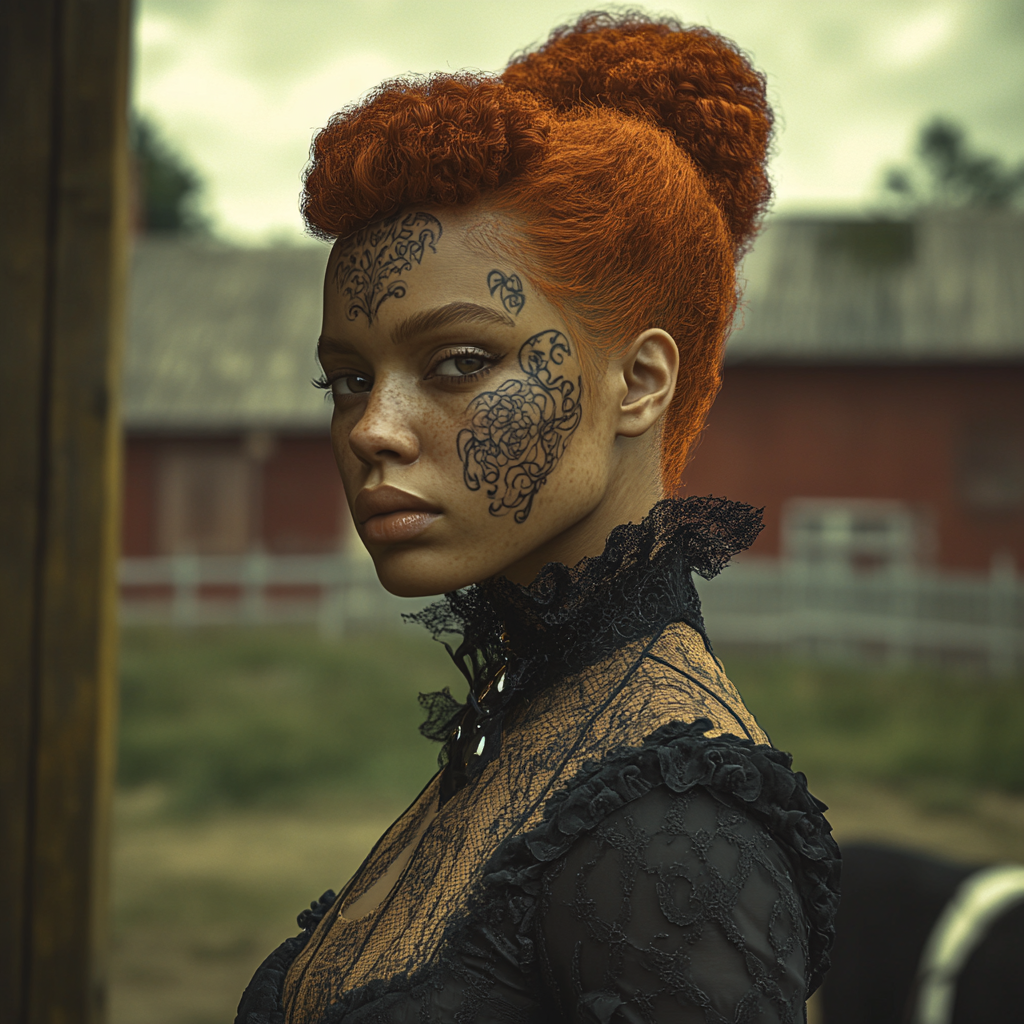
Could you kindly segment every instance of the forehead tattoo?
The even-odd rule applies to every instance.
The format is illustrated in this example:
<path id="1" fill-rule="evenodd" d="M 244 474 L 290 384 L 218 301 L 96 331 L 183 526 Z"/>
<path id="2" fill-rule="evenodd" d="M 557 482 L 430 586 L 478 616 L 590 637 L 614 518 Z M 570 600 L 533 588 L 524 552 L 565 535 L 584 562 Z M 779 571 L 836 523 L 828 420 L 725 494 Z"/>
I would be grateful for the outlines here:
<path id="1" fill-rule="evenodd" d="M 385 299 L 404 297 L 407 289 L 401 278 L 429 252 L 433 253 L 443 232 L 442 225 L 436 217 L 421 211 L 389 217 L 362 230 L 346 243 L 339 256 L 333 275 L 336 289 L 350 300 L 347 312 L 348 320 L 355 320 L 361 312 L 371 325 Z"/>
<path id="2" fill-rule="evenodd" d="M 525 304 L 525 297 L 522 282 L 517 274 L 506 275 L 498 269 L 494 269 L 489 272 L 487 279 L 489 291 L 492 297 L 496 292 L 500 292 L 500 299 L 505 309 L 517 316 Z"/>

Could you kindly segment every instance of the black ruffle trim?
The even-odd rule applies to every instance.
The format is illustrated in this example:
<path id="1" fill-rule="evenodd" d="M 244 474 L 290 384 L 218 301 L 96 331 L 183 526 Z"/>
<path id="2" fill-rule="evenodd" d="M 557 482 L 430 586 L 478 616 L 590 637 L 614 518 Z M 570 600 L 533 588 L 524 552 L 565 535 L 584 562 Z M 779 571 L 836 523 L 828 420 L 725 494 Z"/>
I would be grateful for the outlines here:
<path id="1" fill-rule="evenodd" d="M 236 1013 L 235 1024 L 284 1024 L 284 1014 L 281 1002 L 285 977 L 291 964 L 309 940 L 320 921 L 337 899 L 334 890 L 329 890 L 297 916 L 297 923 L 302 930 L 299 935 L 287 939 L 267 957 L 257 970 L 243 993 Z"/>
<path id="2" fill-rule="evenodd" d="M 829 952 L 835 937 L 834 919 L 839 903 L 840 853 L 823 812 L 828 808 L 808 792 L 804 773 L 791 771 L 792 755 L 730 735 L 709 738 L 704 735 L 713 725 L 707 718 L 690 723 L 674 722 L 661 727 L 639 747 L 617 747 L 598 762 L 587 762 L 568 787 L 554 794 L 545 808 L 543 823 L 525 834 L 513 836 L 502 843 L 489 863 L 485 882 L 494 894 L 501 891 L 516 928 L 520 963 L 524 966 L 534 961 L 533 929 L 542 876 L 552 863 L 567 852 L 577 838 L 596 829 L 608 815 L 662 784 L 679 794 L 699 785 L 721 801 L 744 810 L 763 822 L 793 861 L 793 878 L 808 922 L 808 996 L 817 988 L 829 966 Z"/>

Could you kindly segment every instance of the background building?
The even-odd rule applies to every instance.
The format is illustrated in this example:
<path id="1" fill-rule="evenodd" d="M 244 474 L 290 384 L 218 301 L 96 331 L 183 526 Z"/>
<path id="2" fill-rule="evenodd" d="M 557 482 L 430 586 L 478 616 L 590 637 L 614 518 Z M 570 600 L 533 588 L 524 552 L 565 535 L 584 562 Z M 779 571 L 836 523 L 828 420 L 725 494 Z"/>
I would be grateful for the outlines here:
<path id="1" fill-rule="evenodd" d="M 1024 561 L 1024 217 L 962 210 L 901 223 L 777 220 L 769 225 L 745 265 L 746 290 L 740 326 L 729 342 L 725 383 L 683 482 L 685 493 L 714 493 L 765 506 L 766 529 L 751 553 L 772 558 L 801 546 L 818 508 L 839 532 L 845 515 L 853 558 L 893 557 L 953 569 L 987 571 L 994 556 Z M 325 251 L 318 247 L 245 250 L 153 236 L 140 239 L 135 258 L 124 396 L 126 440 L 124 554 L 131 556 L 244 553 L 304 554 L 334 551 L 345 546 L 349 522 L 328 439 L 329 407 L 309 382 L 318 372 L 315 356 Z"/>
<path id="2" fill-rule="evenodd" d="M 765 531 L 733 569 L 701 590 L 709 625 L 716 638 L 732 643 L 848 654 L 875 652 L 896 659 L 931 657 L 985 662 L 996 672 L 1011 671 L 1024 652 L 1024 593 L 1015 568 L 1024 562 L 1024 216 L 962 211 L 923 216 L 912 222 L 775 220 L 744 265 L 745 299 L 727 351 L 725 381 L 683 482 L 683 493 L 721 495 L 765 507 Z M 173 238 L 141 238 L 135 258 L 125 390 L 126 459 L 122 585 L 126 620 L 163 616 L 179 622 L 315 620 L 330 631 L 396 619 L 402 603 L 381 591 L 353 531 L 329 443 L 330 406 L 313 386 L 325 249 L 317 247 L 244 250 Z"/>
<path id="3" fill-rule="evenodd" d="M 320 327 L 321 285 L 325 252 L 319 248 L 233 249 L 181 238 L 148 236 L 138 239 L 133 270 L 124 392 L 126 448 L 123 552 L 131 557 L 187 554 L 222 555 L 261 551 L 271 554 L 308 554 L 334 551 L 344 544 L 349 519 L 328 439 L 330 409 L 310 381 L 319 374 L 314 351 Z"/>
<path id="4" fill-rule="evenodd" d="M 720 493 L 764 507 L 766 528 L 751 553 L 766 556 L 797 553 L 816 515 L 829 519 L 836 546 L 845 528 L 851 559 L 898 558 L 949 569 L 987 571 L 995 558 L 1024 562 L 1024 216 L 967 210 L 923 216 L 915 222 L 774 221 L 763 234 L 744 267 L 747 285 L 741 325 L 729 342 L 725 382 L 684 480 L 687 493 Z"/>

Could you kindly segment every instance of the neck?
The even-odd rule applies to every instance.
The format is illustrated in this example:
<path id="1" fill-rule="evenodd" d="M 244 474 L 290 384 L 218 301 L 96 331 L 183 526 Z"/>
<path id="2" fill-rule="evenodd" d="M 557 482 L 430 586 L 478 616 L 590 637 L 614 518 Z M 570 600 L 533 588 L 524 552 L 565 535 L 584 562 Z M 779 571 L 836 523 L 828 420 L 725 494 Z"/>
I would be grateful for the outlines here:
<path id="1" fill-rule="evenodd" d="M 635 473 L 621 473 L 616 476 L 596 507 L 569 527 L 502 571 L 501 575 L 520 585 L 530 585 L 546 563 L 557 562 L 572 567 L 585 558 L 600 555 L 604 550 L 608 536 L 615 527 L 628 522 L 639 523 L 650 510 L 663 496 L 657 476 L 647 472 L 642 475 Z"/>

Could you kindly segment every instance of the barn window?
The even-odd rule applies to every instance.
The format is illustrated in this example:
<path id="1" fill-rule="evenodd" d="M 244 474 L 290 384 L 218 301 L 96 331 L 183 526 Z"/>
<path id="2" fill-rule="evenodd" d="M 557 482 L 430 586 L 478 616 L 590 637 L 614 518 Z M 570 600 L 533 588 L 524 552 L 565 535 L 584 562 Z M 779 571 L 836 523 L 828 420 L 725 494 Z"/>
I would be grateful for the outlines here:
<path id="1" fill-rule="evenodd" d="M 240 448 L 198 445 L 184 448 L 172 448 L 166 452 L 162 461 L 159 483 L 158 533 L 161 551 L 166 554 L 237 554 L 248 550 L 252 530 L 252 489 L 251 462 Z"/>
<path id="2" fill-rule="evenodd" d="M 1024 509 L 1024 424 L 1008 422 L 989 421 L 972 424 L 965 430 L 960 471 L 961 495 L 966 505 L 977 510 L 996 512 Z"/>
<path id="3" fill-rule="evenodd" d="M 861 499 L 836 500 L 799 498 L 788 501 L 783 511 L 782 542 L 784 556 L 792 562 L 810 565 L 827 565 L 841 569 L 860 571 L 875 571 L 907 566 L 923 561 L 928 552 L 929 529 L 927 519 L 921 512 L 902 502 Z"/>

